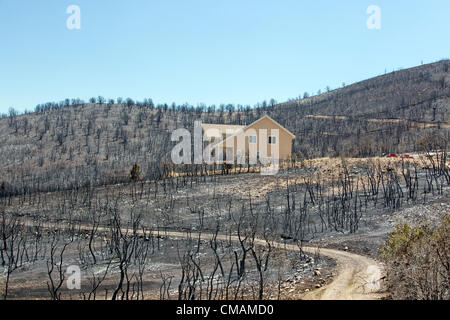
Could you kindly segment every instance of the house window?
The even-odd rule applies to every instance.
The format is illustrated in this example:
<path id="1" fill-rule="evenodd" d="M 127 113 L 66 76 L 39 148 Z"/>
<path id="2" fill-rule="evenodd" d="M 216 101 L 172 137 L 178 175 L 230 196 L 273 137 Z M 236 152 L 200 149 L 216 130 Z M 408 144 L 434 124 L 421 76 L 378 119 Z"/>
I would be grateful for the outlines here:
<path id="1" fill-rule="evenodd" d="M 257 136 L 253 135 L 249 136 L 249 143 L 252 144 L 256 144 L 257 142 Z"/>
<path id="2" fill-rule="evenodd" d="M 226 158 L 225 160 L 227 161 L 232 160 L 234 155 L 233 153 L 233 149 L 232 147 L 230 148 L 226 148 L 225 151 Z"/>
<path id="3" fill-rule="evenodd" d="M 268 143 L 271 144 L 276 144 L 276 137 L 274 136 L 269 136 L 268 139 Z"/>

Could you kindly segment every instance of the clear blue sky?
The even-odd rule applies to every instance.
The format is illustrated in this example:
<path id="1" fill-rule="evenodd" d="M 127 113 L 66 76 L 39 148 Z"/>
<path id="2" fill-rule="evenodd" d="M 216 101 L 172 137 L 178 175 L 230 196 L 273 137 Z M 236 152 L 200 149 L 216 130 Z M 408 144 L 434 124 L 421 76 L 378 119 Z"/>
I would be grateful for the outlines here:
<path id="1" fill-rule="evenodd" d="M 107 98 L 128 97 L 138 100 L 151 97 L 155 103 L 200 103 L 213 104 L 228 103 L 253 104 L 272 97 L 281 102 L 307 92 L 314 93 L 328 86 L 334 88 L 384 73 L 401 67 L 405 68 L 450 57 L 450 0 L 417 1 L 413 0 L 317 0 L 313 1 L 289 0 L 129 0 L 125 1 L 63 0 L 0 0 L 0 112 L 6 112 L 10 106 L 22 111 L 26 109 L 33 110 L 36 104 L 76 97 L 87 100 L 92 96 L 102 95 Z M 81 8 L 81 30 L 70 30 L 66 28 L 67 7 L 74 4 Z M 370 30 L 366 27 L 367 7 L 373 4 L 381 8 L 381 30 Z"/>

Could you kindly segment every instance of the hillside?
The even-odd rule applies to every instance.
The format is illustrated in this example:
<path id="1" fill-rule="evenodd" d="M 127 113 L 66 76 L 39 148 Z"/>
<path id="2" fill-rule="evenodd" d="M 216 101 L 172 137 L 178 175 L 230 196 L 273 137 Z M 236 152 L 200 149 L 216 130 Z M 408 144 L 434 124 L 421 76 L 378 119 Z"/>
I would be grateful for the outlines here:
<path id="1" fill-rule="evenodd" d="M 134 163 L 140 163 L 144 177 L 150 179 L 160 176 L 164 168 L 160 164 L 168 161 L 173 144 L 170 140 L 171 130 L 181 127 L 191 129 L 195 120 L 213 123 L 248 124 L 266 113 L 293 132 L 297 137 L 294 143 L 294 151 L 297 155 L 310 158 L 324 156 L 347 156 L 360 157 L 380 155 L 387 152 L 411 152 L 418 149 L 417 140 L 428 133 L 449 136 L 450 81 L 449 62 L 448 60 L 395 72 L 357 83 L 313 97 L 271 105 L 262 104 L 257 108 L 229 105 L 196 107 L 187 105 L 154 105 L 152 101 L 136 102 L 132 100 L 106 100 L 101 97 L 85 102 L 76 99 L 36 106 L 36 112 L 19 115 L 14 114 L 0 119 L 0 179 L 12 193 L 25 193 L 38 190 L 47 191 L 91 185 L 101 185 L 123 181 Z"/>
<path id="2" fill-rule="evenodd" d="M 276 119 L 293 130 L 295 134 L 302 138 L 295 141 L 295 148 L 310 157 L 315 156 L 339 155 L 356 156 L 378 155 L 389 152 L 411 152 L 417 149 L 416 142 L 418 137 L 428 132 L 440 132 L 445 135 L 449 133 L 450 85 L 449 60 L 416 67 L 391 73 L 364 81 L 317 96 L 301 100 L 290 101 L 272 108 L 270 113 Z"/>

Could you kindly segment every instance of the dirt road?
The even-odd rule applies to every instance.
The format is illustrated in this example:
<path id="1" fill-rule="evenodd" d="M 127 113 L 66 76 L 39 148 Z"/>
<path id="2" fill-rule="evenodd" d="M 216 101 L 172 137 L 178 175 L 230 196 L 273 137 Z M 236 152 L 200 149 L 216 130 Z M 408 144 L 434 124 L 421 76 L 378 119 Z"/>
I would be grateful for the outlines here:
<path id="1" fill-rule="evenodd" d="M 305 294 L 301 299 L 308 300 L 369 300 L 380 299 L 384 295 L 380 294 L 383 269 L 382 265 L 378 262 L 370 258 L 352 253 L 333 249 L 321 248 L 319 253 L 336 260 L 338 269 L 337 274 L 331 283 L 321 288 L 312 291 Z M 276 242 L 271 245 L 277 248 L 294 251 L 298 251 L 297 245 Z M 172 232 L 168 231 L 163 233 L 166 237 L 185 238 L 188 234 L 180 232 Z M 240 241 L 237 236 L 232 236 L 218 235 L 217 239 L 226 241 L 230 240 L 234 242 Z M 308 253 L 316 253 L 317 247 L 303 247 L 303 250 Z M 214 235 L 205 233 L 200 235 L 202 240 L 210 240 Z M 254 242 L 258 244 L 264 245 L 266 241 L 258 239 Z M 191 236 L 198 237 L 194 232 Z"/>
<path id="2" fill-rule="evenodd" d="M 367 257 L 343 251 L 323 248 L 319 251 L 322 254 L 336 260 L 338 268 L 337 275 L 330 284 L 322 288 L 313 291 L 305 295 L 302 299 L 309 300 L 372 300 L 382 298 L 381 289 L 381 280 L 383 272 L 382 265 L 374 260 Z M 311 248 L 305 248 L 306 251 Z"/>
<path id="3" fill-rule="evenodd" d="M 383 295 L 380 293 L 383 270 L 382 264 L 370 258 L 345 251 L 325 248 L 319 249 L 320 255 L 324 255 L 335 260 L 337 264 L 337 274 L 331 283 L 325 286 L 307 293 L 301 298 L 305 300 L 369 300 L 380 299 Z M 195 232 L 188 233 L 186 232 L 168 231 L 152 231 L 153 236 L 162 236 L 176 238 L 188 238 L 186 237 L 198 238 L 199 234 Z M 279 242 L 272 242 L 272 247 L 292 251 L 299 251 L 298 245 Z M 239 237 L 232 235 L 224 235 L 221 234 L 217 235 L 217 240 L 239 242 Z M 57 223 L 47 222 L 40 227 L 63 229 L 66 225 Z M 200 233 L 200 239 L 208 241 L 214 237 L 213 233 Z M 317 247 L 311 247 L 303 246 L 303 251 L 314 254 L 318 250 Z M 255 239 L 255 243 L 261 245 L 266 245 L 265 240 L 259 239 Z M 30 226 L 34 225 L 33 221 L 27 220 L 24 225 Z M 97 231 L 102 231 L 107 232 L 109 229 L 105 227 L 99 227 Z M 90 227 L 86 225 L 80 227 L 89 231 Z M 143 230 L 137 230 L 139 234 L 144 235 Z M 133 232 L 129 229 L 124 229 L 123 232 Z"/>
<path id="4" fill-rule="evenodd" d="M 433 128 L 438 127 L 446 129 L 450 129 L 450 124 L 447 122 L 438 123 L 432 122 L 424 122 L 400 118 L 376 118 L 354 117 L 358 120 L 376 123 L 386 123 L 403 124 L 407 124 L 414 127 L 425 128 Z M 335 115 L 322 115 L 317 114 L 313 115 L 306 115 L 305 118 L 325 119 L 336 120 L 349 120 L 350 118 L 349 116 Z"/>

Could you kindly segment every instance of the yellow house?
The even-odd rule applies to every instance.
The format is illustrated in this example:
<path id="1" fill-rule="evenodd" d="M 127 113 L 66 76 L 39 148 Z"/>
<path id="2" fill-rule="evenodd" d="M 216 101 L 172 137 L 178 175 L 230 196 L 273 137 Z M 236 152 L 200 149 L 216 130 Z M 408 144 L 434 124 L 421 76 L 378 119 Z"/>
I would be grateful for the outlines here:
<path id="1" fill-rule="evenodd" d="M 292 152 L 292 141 L 296 136 L 269 116 L 266 115 L 247 126 L 211 124 L 202 124 L 203 134 L 205 140 L 210 140 L 214 138 L 214 142 L 211 146 L 212 155 L 218 151 L 222 153 L 221 158 L 225 161 L 229 163 L 236 161 L 239 163 L 256 163 L 255 160 L 274 159 L 280 160 L 285 159 L 290 159 Z"/>

